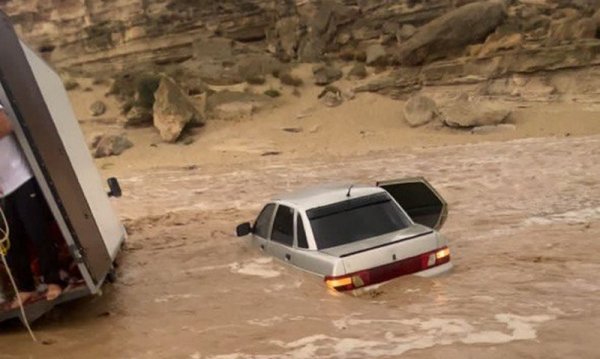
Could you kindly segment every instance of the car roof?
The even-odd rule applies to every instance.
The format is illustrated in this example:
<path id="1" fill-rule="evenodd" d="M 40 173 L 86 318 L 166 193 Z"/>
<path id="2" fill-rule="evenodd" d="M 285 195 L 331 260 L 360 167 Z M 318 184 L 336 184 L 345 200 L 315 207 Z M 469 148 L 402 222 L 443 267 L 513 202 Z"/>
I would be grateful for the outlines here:
<path id="1" fill-rule="evenodd" d="M 272 201 L 281 202 L 286 202 L 299 209 L 306 210 L 331 204 L 347 200 L 351 198 L 356 198 L 384 192 L 387 192 L 380 187 L 363 185 L 352 185 L 351 196 L 347 197 L 348 190 L 351 185 L 336 184 L 332 185 L 323 185 L 304 189 L 276 196 Z"/>

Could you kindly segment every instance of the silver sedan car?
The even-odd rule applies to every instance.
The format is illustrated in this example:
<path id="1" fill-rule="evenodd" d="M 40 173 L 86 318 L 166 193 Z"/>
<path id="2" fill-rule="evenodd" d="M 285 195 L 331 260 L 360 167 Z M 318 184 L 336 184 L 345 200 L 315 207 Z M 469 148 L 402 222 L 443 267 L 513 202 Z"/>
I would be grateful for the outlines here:
<path id="1" fill-rule="evenodd" d="M 425 276 L 434 275 L 448 271 L 452 266 L 447 240 L 437 231 L 443 224 L 447 216 L 447 203 L 424 178 L 413 178 L 378 183 L 374 186 L 326 186 L 304 190 L 278 197 L 264 207 L 254 223 L 243 223 L 236 228 L 239 237 L 250 235 L 252 244 L 277 259 L 322 277 L 328 287 L 340 291 L 352 290 L 384 282 L 403 275 L 416 273 Z"/>

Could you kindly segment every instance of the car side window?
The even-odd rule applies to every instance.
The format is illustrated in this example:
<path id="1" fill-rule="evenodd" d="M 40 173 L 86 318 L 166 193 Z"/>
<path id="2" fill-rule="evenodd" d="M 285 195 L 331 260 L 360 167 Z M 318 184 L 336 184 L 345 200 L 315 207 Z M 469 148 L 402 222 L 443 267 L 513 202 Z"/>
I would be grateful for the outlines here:
<path id="1" fill-rule="evenodd" d="M 291 247 L 293 245 L 294 235 L 293 227 L 294 211 L 293 209 L 283 205 L 279 205 L 275 218 L 272 231 L 271 240 Z"/>
<path id="2" fill-rule="evenodd" d="M 306 234 L 303 221 L 301 216 L 297 213 L 297 247 L 300 248 L 304 249 L 308 249 L 308 246 Z"/>
<path id="3" fill-rule="evenodd" d="M 275 210 L 275 204 L 267 204 L 263 209 L 257 218 L 254 227 L 254 234 L 265 239 L 269 238 L 269 229 L 274 210 Z"/>

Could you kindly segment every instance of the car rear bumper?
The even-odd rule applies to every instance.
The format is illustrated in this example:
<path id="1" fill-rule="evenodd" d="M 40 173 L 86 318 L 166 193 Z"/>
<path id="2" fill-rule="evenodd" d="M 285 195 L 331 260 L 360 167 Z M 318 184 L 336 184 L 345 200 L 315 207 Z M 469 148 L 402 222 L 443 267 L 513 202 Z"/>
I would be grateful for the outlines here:
<path id="1" fill-rule="evenodd" d="M 423 253 L 416 256 L 407 258 L 380 266 L 336 277 L 326 275 L 325 280 L 327 286 L 338 291 L 354 290 L 363 287 L 367 287 L 376 284 L 383 283 L 400 276 L 418 273 L 425 276 L 438 274 L 446 271 L 451 268 L 450 251 L 446 246 L 432 251 Z"/>
<path id="2" fill-rule="evenodd" d="M 428 269 L 414 273 L 414 275 L 422 277 L 431 277 L 446 273 L 446 272 L 450 271 L 453 267 L 453 263 L 450 260 L 450 262 Z"/>

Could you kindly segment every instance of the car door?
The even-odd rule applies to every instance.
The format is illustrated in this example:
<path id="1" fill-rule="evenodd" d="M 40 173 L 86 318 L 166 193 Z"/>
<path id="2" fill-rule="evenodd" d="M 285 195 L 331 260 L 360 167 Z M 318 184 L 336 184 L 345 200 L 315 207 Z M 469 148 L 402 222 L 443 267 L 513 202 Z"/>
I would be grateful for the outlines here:
<path id="1" fill-rule="evenodd" d="M 448 210 L 446 201 L 441 196 L 425 178 L 420 177 L 378 182 L 376 185 L 386 190 L 392 196 L 411 218 L 415 222 L 434 229 L 440 229 L 444 223 L 447 217 Z"/>
<path id="2" fill-rule="evenodd" d="M 267 249 L 268 252 L 276 258 L 286 262 L 290 262 L 292 258 L 294 239 L 294 222 L 295 210 L 288 206 L 279 204 L 277 208 L 273 222 L 273 227 Z"/>
<path id="3" fill-rule="evenodd" d="M 254 224 L 253 229 L 253 235 L 252 237 L 253 245 L 264 251 L 266 250 L 270 236 L 273 221 L 274 213 L 275 215 L 276 204 L 270 203 L 265 206 L 258 216 Z"/>
<path id="4" fill-rule="evenodd" d="M 305 221 L 299 211 L 296 211 L 295 222 L 296 233 L 294 238 L 296 238 L 294 248 L 292 248 L 291 258 L 290 262 L 295 266 L 302 270 L 322 276 L 331 275 L 333 272 L 334 263 L 335 259 L 321 253 L 315 249 L 311 249 L 308 238 L 308 228 Z"/>

